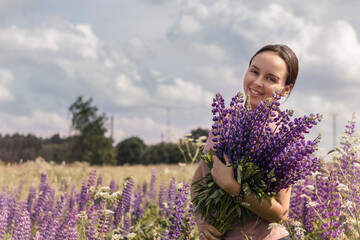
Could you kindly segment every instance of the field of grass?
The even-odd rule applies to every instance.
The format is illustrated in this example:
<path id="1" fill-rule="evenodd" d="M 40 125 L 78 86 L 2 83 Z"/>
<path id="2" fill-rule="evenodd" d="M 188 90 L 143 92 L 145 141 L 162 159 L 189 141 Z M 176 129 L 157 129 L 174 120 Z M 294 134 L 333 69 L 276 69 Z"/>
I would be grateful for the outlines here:
<path id="1" fill-rule="evenodd" d="M 43 158 L 38 158 L 34 161 L 30 161 L 23 163 L 11 165 L 7 165 L 0 161 L 0 189 L 6 188 L 11 189 L 17 188 L 21 182 L 23 186 L 22 199 L 27 196 L 30 186 L 39 186 L 41 174 L 46 173 L 48 183 L 53 186 L 60 186 L 61 181 L 65 181 L 69 186 L 75 185 L 76 189 L 80 189 L 83 180 L 87 179 L 91 170 L 96 168 L 97 175 L 102 177 L 103 182 L 103 186 L 109 186 L 112 179 L 120 186 L 123 184 L 125 178 L 133 177 L 135 184 L 142 184 L 150 181 L 152 170 L 155 169 L 158 186 L 161 182 L 165 182 L 168 185 L 172 177 L 176 177 L 177 182 L 181 182 L 185 181 L 190 183 L 197 164 L 175 165 L 169 165 L 161 164 L 157 165 L 109 166 L 91 166 L 86 163 L 82 163 L 78 162 L 70 165 L 68 164 L 55 165 L 57 164 L 46 162 Z"/>

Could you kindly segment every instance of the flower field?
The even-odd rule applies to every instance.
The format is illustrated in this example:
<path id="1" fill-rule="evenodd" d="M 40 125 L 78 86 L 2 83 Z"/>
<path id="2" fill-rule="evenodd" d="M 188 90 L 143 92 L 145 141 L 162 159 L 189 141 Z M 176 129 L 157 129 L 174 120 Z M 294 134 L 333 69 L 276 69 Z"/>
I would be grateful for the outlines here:
<path id="1" fill-rule="evenodd" d="M 193 216 L 193 207 L 190 201 L 190 181 L 198 164 L 176 165 L 131 166 L 114 167 L 112 166 L 94 167 L 82 163 L 55 165 L 40 159 L 14 165 L 0 165 L 0 239 L 197 239 L 198 235 Z M 359 239 L 360 227 L 360 212 L 358 207 L 360 203 L 360 160 L 359 155 L 360 137 L 354 132 L 355 122 L 351 121 L 346 128 L 346 133 L 340 138 L 341 146 L 329 153 L 330 161 L 323 164 L 320 170 L 305 180 L 297 182 L 293 185 L 289 219 L 283 223 L 289 231 L 292 239 Z"/>

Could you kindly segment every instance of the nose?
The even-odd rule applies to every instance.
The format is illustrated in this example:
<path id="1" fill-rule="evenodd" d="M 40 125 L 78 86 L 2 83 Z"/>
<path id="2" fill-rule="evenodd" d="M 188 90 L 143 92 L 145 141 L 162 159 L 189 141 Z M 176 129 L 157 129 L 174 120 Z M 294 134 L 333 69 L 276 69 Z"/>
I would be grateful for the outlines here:
<path id="1" fill-rule="evenodd" d="M 263 84 L 262 78 L 261 75 L 259 75 L 254 79 L 253 84 L 257 86 L 262 86 Z"/>

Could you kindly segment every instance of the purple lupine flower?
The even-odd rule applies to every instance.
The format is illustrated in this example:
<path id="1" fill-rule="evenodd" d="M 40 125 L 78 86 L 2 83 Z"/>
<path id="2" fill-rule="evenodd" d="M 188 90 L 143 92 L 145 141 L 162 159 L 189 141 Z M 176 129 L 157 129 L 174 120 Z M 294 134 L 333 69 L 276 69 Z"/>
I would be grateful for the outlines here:
<path id="1" fill-rule="evenodd" d="M 8 211 L 7 206 L 3 206 L 5 207 L 0 207 L 0 239 L 3 239 L 4 235 L 6 231 L 7 225 L 8 215 Z"/>
<path id="2" fill-rule="evenodd" d="M 7 205 L 7 193 L 4 191 L 2 191 L 0 195 L 0 209 L 5 208 Z"/>
<path id="3" fill-rule="evenodd" d="M 173 176 L 170 182 L 168 190 L 167 203 L 168 207 L 167 208 L 167 212 L 166 216 L 168 217 L 172 214 L 175 201 L 176 191 L 176 180 Z"/>
<path id="4" fill-rule="evenodd" d="M 185 227 L 183 230 L 184 240 L 190 240 L 193 234 L 193 230 L 194 230 L 196 224 L 195 221 L 195 217 L 194 213 L 193 206 L 194 205 L 190 204 L 189 205 L 188 213 L 186 215 L 185 220 L 184 218 Z"/>
<path id="5" fill-rule="evenodd" d="M 131 225 L 132 227 L 131 219 L 127 213 L 124 217 L 123 224 L 122 232 L 122 236 L 125 237 L 130 233 Z"/>
<path id="6" fill-rule="evenodd" d="M 141 219 L 144 212 L 143 206 L 142 205 L 143 201 L 143 197 L 141 185 L 139 183 L 137 190 L 136 190 L 134 199 L 132 208 L 133 210 L 132 218 L 132 222 L 135 223 L 140 219 Z"/>
<path id="7" fill-rule="evenodd" d="M 78 201 L 79 201 L 79 205 L 78 210 L 79 212 L 83 210 L 87 202 L 90 200 L 92 192 L 91 187 L 93 187 L 95 186 L 96 174 L 96 169 L 92 169 L 90 172 L 90 175 L 87 183 L 86 186 L 84 182 L 83 181 L 80 195 Z"/>
<path id="8" fill-rule="evenodd" d="M 154 204 L 156 201 L 156 170 L 153 168 L 152 170 L 150 183 L 149 196 L 149 200 L 153 202 Z"/>
<path id="9" fill-rule="evenodd" d="M 101 236 L 105 234 L 109 231 L 109 225 L 110 223 L 109 218 L 103 211 L 100 217 L 98 226 L 97 231 L 98 236 Z"/>
<path id="10" fill-rule="evenodd" d="M 17 218 L 13 229 L 12 238 L 14 240 L 30 239 L 31 230 L 31 226 L 30 215 L 26 207 L 21 207 L 22 209 L 20 212 L 19 217 Z"/>
<path id="11" fill-rule="evenodd" d="M 86 234 L 88 240 L 95 240 L 96 238 L 96 230 L 97 216 L 96 212 L 90 212 L 88 215 L 88 220 L 89 218 Z"/>
<path id="12" fill-rule="evenodd" d="M 47 216 L 48 220 L 47 219 L 48 223 L 44 225 L 46 226 L 45 229 L 44 234 L 42 235 L 44 239 L 54 239 L 55 236 L 59 227 L 60 227 L 60 222 L 62 217 L 65 199 L 65 195 L 61 195 L 57 202 L 57 204 L 55 209 L 53 212 L 49 212 Z"/>
<path id="13" fill-rule="evenodd" d="M 101 188 L 102 184 L 102 177 L 103 176 L 99 175 L 97 180 L 96 187 L 100 186 Z"/>
<path id="14" fill-rule="evenodd" d="M 57 229 L 56 236 L 55 234 L 55 239 L 60 240 L 65 240 L 72 236 L 77 236 L 76 224 L 78 220 L 77 216 L 77 212 L 74 208 L 74 210 L 68 213 L 65 218 L 61 225 Z"/>
<path id="15" fill-rule="evenodd" d="M 19 210 L 17 206 L 16 196 L 9 196 L 7 200 L 8 217 L 7 218 L 7 227 L 8 231 L 12 228 L 15 220 L 17 216 Z"/>
<path id="16" fill-rule="evenodd" d="M 79 195 L 81 194 L 78 194 L 75 188 L 75 184 L 74 186 L 73 184 L 70 197 L 67 198 L 67 203 L 66 205 L 68 209 L 67 211 L 70 212 L 72 212 L 75 207 L 76 203 L 76 200 L 79 199 Z"/>
<path id="17" fill-rule="evenodd" d="M 39 228 L 40 235 L 40 239 L 48 239 L 51 234 L 52 233 L 48 231 L 51 227 L 53 223 L 51 216 L 53 214 L 50 212 L 44 212 L 44 215 L 39 223 L 40 227 Z"/>
<path id="18" fill-rule="evenodd" d="M 142 187 L 142 188 L 143 195 L 146 199 L 148 195 L 147 196 L 148 185 L 147 181 L 144 181 Z"/>
<path id="19" fill-rule="evenodd" d="M 34 211 L 31 216 L 31 217 L 34 221 L 38 222 L 40 221 L 44 211 L 48 197 L 50 189 L 50 186 L 44 184 L 44 186 L 40 187 L 41 191 L 40 190 L 40 194 L 36 202 L 34 207 Z"/>
<path id="20" fill-rule="evenodd" d="M 44 210 L 45 212 L 50 211 L 52 210 L 55 198 L 55 189 L 54 189 L 49 186 L 47 198 L 46 205 L 45 203 Z"/>
<path id="21" fill-rule="evenodd" d="M 159 215 L 161 216 L 165 216 L 167 210 L 166 206 L 165 202 L 166 204 L 166 187 L 165 182 L 162 182 L 160 186 L 159 193 Z"/>
<path id="22" fill-rule="evenodd" d="M 112 179 L 110 183 L 110 187 L 109 185 L 110 189 L 110 191 L 115 192 L 116 190 L 116 184 L 114 179 Z"/>
<path id="23" fill-rule="evenodd" d="M 27 207 L 29 212 L 31 213 L 32 207 L 33 202 L 36 196 L 36 189 L 32 186 L 30 186 L 30 188 L 27 200 Z"/>
<path id="24" fill-rule="evenodd" d="M 178 239 L 181 237 L 181 233 L 183 228 L 183 220 L 185 216 L 185 210 L 188 193 L 189 184 L 185 182 L 183 182 L 182 188 L 178 188 L 178 192 L 176 196 L 175 205 L 173 213 L 171 220 L 171 224 L 170 229 L 169 228 L 167 232 L 166 230 L 162 236 L 162 239 L 166 240 L 169 239 Z"/>
<path id="25" fill-rule="evenodd" d="M 228 155 L 230 163 L 234 164 L 234 170 L 235 178 L 237 175 L 237 165 L 245 159 L 250 159 L 264 174 L 264 180 L 268 188 L 266 192 L 275 193 L 293 184 L 296 180 L 301 179 L 318 169 L 319 159 L 311 155 L 317 148 L 319 138 L 306 142 L 303 138 L 303 134 L 320 120 L 320 115 L 313 115 L 296 118 L 292 121 L 290 117 L 292 113 L 287 110 L 274 115 L 278 110 L 280 96 L 274 95 L 272 101 L 268 102 L 264 101 L 259 104 L 256 109 L 250 110 L 243 105 L 242 94 L 239 94 L 233 98 L 230 105 L 232 108 L 225 108 L 222 96 L 219 93 L 214 100 L 213 109 L 213 113 L 218 115 L 214 117 L 213 131 L 216 153 L 221 160 L 224 154 Z M 272 125 L 276 125 L 275 129 Z"/>
<path id="26" fill-rule="evenodd" d="M 129 211 L 130 207 L 132 191 L 134 183 L 134 179 L 133 178 L 129 178 L 123 190 L 122 194 L 121 199 L 118 203 L 114 216 L 114 225 L 117 226 L 122 223 L 123 215 Z"/>

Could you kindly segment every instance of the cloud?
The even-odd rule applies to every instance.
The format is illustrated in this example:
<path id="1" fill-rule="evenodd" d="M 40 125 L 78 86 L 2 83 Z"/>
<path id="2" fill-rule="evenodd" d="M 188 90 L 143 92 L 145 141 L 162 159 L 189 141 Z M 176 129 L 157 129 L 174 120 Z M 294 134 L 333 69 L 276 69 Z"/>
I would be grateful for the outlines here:
<path id="1" fill-rule="evenodd" d="M 169 126 L 166 121 L 160 122 L 153 119 L 149 117 L 142 118 L 138 117 L 131 117 L 127 118 L 125 117 L 115 118 L 114 126 L 115 124 L 115 129 L 114 136 L 117 142 L 129 137 L 137 136 L 144 140 L 148 144 L 155 144 L 162 140 L 167 140 L 176 141 L 183 133 L 183 129 L 175 126 Z"/>
<path id="2" fill-rule="evenodd" d="M 10 90 L 6 87 L 13 82 L 15 78 L 14 77 L 12 73 L 8 70 L 6 69 L 0 69 L 0 102 L 6 102 L 13 101 L 14 99 L 14 97 Z"/>
<path id="3" fill-rule="evenodd" d="M 176 78 L 169 84 L 159 84 L 156 95 L 160 101 L 169 101 L 174 104 L 179 105 L 200 105 L 208 103 L 211 98 L 212 98 L 212 94 L 206 91 L 203 91 L 201 86 L 192 82 L 187 82 L 180 78 Z"/>
<path id="4" fill-rule="evenodd" d="M 46 112 L 39 110 L 33 110 L 30 115 L 17 115 L 3 114 L 0 121 L 1 125 L 1 132 L 10 134 L 17 133 L 23 134 L 32 133 L 38 136 L 43 137 L 47 137 L 51 136 L 56 133 L 60 133 L 61 136 L 68 136 L 70 127 L 70 121 L 62 116 L 55 112 Z M 54 126 L 57 126 L 55 131 Z"/>
<path id="5" fill-rule="evenodd" d="M 359 82 L 360 77 L 360 44 L 358 40 L 356 31 L 349 23 L 343 20 L 339 20 L 334 22 L 329 30 L 328 39 L 325 46 L 325 50 L 329 52 L 327 60 L 330 66 L 343 75 L 343 80 L 351 82 Z"/>
<path id="6" fill-rule="evenodd" d="M 77 96 L 92 97 L 100 110 L 115 116 L 116 125 L 115 136 L 127 137 L 135 133 L 151 141 L 159 140 L 161 132 L 167 132 L 167 109 L 170 109 L 171 128 L 180 135 L 195 126 L 210 126 L 211 118 L 210 106 L 212 98 L 217 91 L 229 97 L 242 90 L 242 79 L 250 58 L 257 49 L 268 43 L 285 43 L 295 51 L 300 61 L 300 73 L 294 91 L 285 103 L 292 104 L 297 113 L 306 114 L 313 112 L 323 112 L 327 119 L 321 127 L 324 131 L 331 132 L 331 110 L 340 109 L 347 115 L 358 109 L 359 73 L 359 21 L 355 6 L 360 4 L 352 0 L 344 4 L 338 0 L 327 2 L 292 2 L 280 0 L 274 2 L 264 1 L 257 2 L 232 0 L 221 1 L 191 0 L 166 1 L 160 0 L 105 3 L 86 3 L 85 8 L 74 11 L 66 11 L 74 5 L 66 3 L 59 8 L 51 3 L 41 11 L 29 11 L 39 1 L 33 0 L 16 0 L 0 2 L 0 13 L 5 24 L 0 29 L 0 59 L 2 79 L 0 83 L 1 107 L 9 122 L 17 118 L 28 120 L 34 131 L 49 132 L 50 125 L 43 131 L 32 120 L 40 117 L 36 111 L 65 117 L 67 108 Z M 17 120 L 18 127 L 2 121 L 10 129 L 22 129 L 25 123 Z M 101 8 L 101 21 L 93 16 Z M 339 125 L 345 122 L 346 116 L 339 116 Z M 85 5 L 85 0 L 81 0 L 77 6 Z M 17 14 L 10 17 L 9 9 Z M 27 11 L 26 16 L 20 15 L 21 11 Z M 117 14 L 120 8 L 123 14 Z M 53 126 L 54 132 L 58 126 Z"/>

